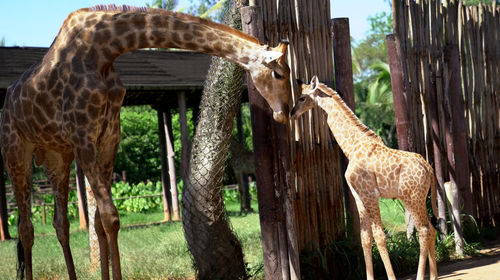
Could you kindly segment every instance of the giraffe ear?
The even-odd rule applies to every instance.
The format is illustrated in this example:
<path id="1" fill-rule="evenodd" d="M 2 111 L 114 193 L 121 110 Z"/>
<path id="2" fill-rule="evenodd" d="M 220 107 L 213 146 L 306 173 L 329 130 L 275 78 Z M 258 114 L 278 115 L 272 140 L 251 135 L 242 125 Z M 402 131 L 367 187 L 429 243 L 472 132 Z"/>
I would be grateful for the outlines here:
<path id="1" fill-rule="evenodd" d="M 282 52 L 274 51 L 266 51 L 264 55 L 264 59 L 263 62 L 264 64 L 268 64 L 276 60 L 282 56 L 283 56 L 283 54 Z"/>
<path id="2" fill-rule="evenodd" d="M 319 80 L 317 76 L 315 75 L 314 75 L 311 80 L 310 85 L 310 87 L 314 90 L 316 90 L 318 88 L 319 84 Z"/>

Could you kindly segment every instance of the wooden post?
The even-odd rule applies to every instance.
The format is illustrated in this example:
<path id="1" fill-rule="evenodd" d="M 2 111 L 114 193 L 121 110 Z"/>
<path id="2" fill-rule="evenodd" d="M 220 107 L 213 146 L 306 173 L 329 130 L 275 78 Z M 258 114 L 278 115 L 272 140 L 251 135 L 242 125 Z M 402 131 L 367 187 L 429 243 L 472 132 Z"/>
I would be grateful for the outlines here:
<path id="1" fill-rule="evenodd" d="M 46 208 L 45 201 L 42 201 L 41 205 L 42 209 L 42 221 L 43 225 L 46 225 Z"/>
<path id="2" fill-rule="evenodd" d="M 389 62 L 391 77 L 391 81 L 396 122 L 396 127 L 398 138 L 398 145 L 400 150 L 415 152 L 414 136 L 412 131 L 410 119 L 408 113 L 407 93 L 404 80 L 403 57 L 401 53 L 401 48 L 399 38 L 393 34 L 386 35 Z M 405 217 L 407 228 L 407 238 L 412 238 L 414 230 L 414 223 L 410 213 L 405 209 Z"/>
<path id="3" fill-rule="evenodd" d="M 462 93 L 462 85 L 460 73 L 460 66 L 458 46 L 456 45 L 447 45 L 445 49 L 445 60 L 448 64 L 449 92 L 450 103 L 453 140 L 453 155 L 454 165 L 452 169 L 454 173 L 454 178 L 458 188 L 463 205 L 463 212 L 469 215 L 473 215 L 472 196 L 470 188 L 470 175 L 468 163 L 467 134 L 466 129 L 464 107 Z"/>
<path id="4" fill-rule="evenodd" d="M 178 197 L 177 183 L 176 179 L 175 164 L 175 153 L 173 143 L 173 138 L 171 129 L 172 125 L 171 117 L 170 113 L 163 112 L 163 118 L 166 122 L 164 120 L 163 128 L 165 136 L 166 149 L 168 162 L 168 166 L 170 182 L 170 186 L 171 202 L 173 215 L 172 220 L 176 221 L 180 220 L 180 215 Z"/>
<path id="5" fill-rule="evenodd" d="M 7 202 L 6 195 L 5 180 L 4 173 L 3 158 L 0 151 L 0 241 L 3 241 L 11 239 L 11 237 L 8 230 L 8 217 Z"/>
<path id="6" fill-rule="evenodd" d="M 242 118 L 241 103 L 240 101 L 239 108 L 239 109 L 236 116 L 237 130 L 237 138 L 238 142 L 243 144 L 244 146 L 244 140 L 243 125 Z"/>
<path id="7" fill-rule="evenodd" d="M 278 212 L 282 212 L 281 205 L 279 205 L 274 193 L 274 175 L 273 158 L 270 156 L 274 154 L 270 132 L 272 123 L 273 122 L 269 106 L 254 86 L 249 75 L 247 74 L 248 91 L 251 115 L 255 163 L 257 186 L 258 190 L 259 214 L 261 227 L 264 268 L 266 279 L 282 279 L 282 274 L 279 242 L 278 225 Z M 257 6 L 249 6 L 240 8 L 242 16 L 242 25 L 243 31 L 258 38 L 262 43 L 263 39 L 263 31 L 262 20 Z"/>
<path id="8" fill-rule="evenodd" d="M 87 230 L 88 228 L 88 217 L 89 219 L 88 213 L 86 197 L 85 184 L 85 177 L 83 173 L 83 171 L 79 165 L 75 160 L 76 181 L 77 193 L 78 202 L 79 216 L 79 220 L 80 224 L 79 228 L 83 230 Z"/>
<path id="9" fill-rule="evenodd" d="M 161 165 L 161 171 L 162 193 L 163 204 L 164 220 L 168 222 L 171 218 L 170 211 L 170 207 L 171 203 L 169 203 L 170 192 L 168 188 L 168 166 L 167 161 L 166 142 L 166 138 L 164 126 L 165 126 L 164 113 L 162 109 L 157 109 L 158 126 L 159 140 L 160 153 Z"/>
<path id="10" fill-rule="evenodd" d="M 336 18 L 332 20 L 333 34 L 333 42 L 336 89 L 350 109 L 355 113 L 355 105 L 353 79 L 351 49 L 349 23 L 349 18 Z M 348 235 L 354 238 L 356 248 L 361 252 L 360 229 L 360 224 L 359 215 L 355 200 L 348 186 L 344 176 L 348 163 L 347 159 L 339 148 L 342 179 L 344 193 L 346 212 L 348 223 Z"/>
<path id="11" fill-rule="evenodd" d="M 186 103 L 185 98 L 185 92 L 177 92 L 178 101 L 179 119 L 180 120 L 181 136 L 182 149 L 181 152 L 181 177 L 185 183 L 187 179 L 188 170 L 189 166 L 189 157 L 191 147 L 191 143 L 189 139 L 189 133 L 187 123 Z"/>
<path id="12" fill-rule="evenodd" d="M 415 151 L 413 139 L 413 133 L 411 127 L 411 123 L 408 116 L 408 112 L 407 93 L 404 84 L 404 80 L 402 60 L 403 58 L 401 54 L 400 43 L 398 37 L 393 34 L 386 35 L 390 71 L 391 73 L 391 81 L 394 104 L 394 109 L 396 120 L 396 126 L 398 138 L 398 143 L 399 149 L 407 151 Z"/>

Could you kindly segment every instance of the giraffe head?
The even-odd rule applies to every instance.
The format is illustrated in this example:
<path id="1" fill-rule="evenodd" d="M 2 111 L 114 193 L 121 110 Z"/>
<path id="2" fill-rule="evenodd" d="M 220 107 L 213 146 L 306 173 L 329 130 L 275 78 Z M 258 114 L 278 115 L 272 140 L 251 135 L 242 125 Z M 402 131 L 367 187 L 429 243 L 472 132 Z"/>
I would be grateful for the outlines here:
<path id="1" fill-rule="evenodd" d="M 289 78 L 290 74 L 290 70 L 285 62 L 288 43 L 281 42 L 276 48 L 270 48 L 261 54 L 256 64 L 248 70 L 249 70 L 253 83 L 263 97 L 267 102 L 273 111 L 273 118 L 280 123 L 287 123 L 289 112 L 289 101 L 291 92 L 291 88 Z"/>
<path id="2" fill-rule="evenodd" d="M 317 98 L 321 92 L 318 88 L 320 82 L 316 75 L 311 79 L 310 84 L 303 84 L 300 80 L 296 81 L 299 83 L 301 94 L 298 99 L 294 107 L 291 112 L 291 118 L 296 119 L 300 116 L 305 112 L 313 108 L 317 105 Z"/>

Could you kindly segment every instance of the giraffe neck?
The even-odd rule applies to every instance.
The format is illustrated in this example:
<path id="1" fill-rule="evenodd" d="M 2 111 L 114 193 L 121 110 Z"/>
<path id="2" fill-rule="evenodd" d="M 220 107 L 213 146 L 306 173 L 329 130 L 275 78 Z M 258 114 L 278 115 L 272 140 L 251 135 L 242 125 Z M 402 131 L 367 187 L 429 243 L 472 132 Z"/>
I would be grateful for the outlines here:
<path id="1" fill-rule="evenodd" d="M 110 66 L 117 57 L 126 52 L 143 48 L 175 48 L 195 51 L 226 58 L 248 70 L 259 59 L 256 55 L 266 50 L 267 46 L 261 45 L 257 39 L 229 27 L 185 14 L 156 9 L 138 9 L 127 11 L 122 8 L 118 8 L 110 10 L 97 8 L 99 10 L 82 9 L 70 14 L 64 23 L 52 46 L 59 51 L 60 60 L 70 60 L 76 55 L 81 56 L 87 68 L 95 66 L 99 72 Z"/>
<path id="2" fill-rule="evenodd" d="M 328 115 L 328 124 L 332 133 L 340 147 L 348 159 L 361 156 L 358 154 L 365 149 L 360 150 L 358 146 L 373 143 L 381 143 L 382 141 L 379 136 L 378 136 L 361 122 L 336 92 L 322 84 L 320 86 L 320 90 L 328 94 L 330 96 L 316 97 L 318 104 Z"/>

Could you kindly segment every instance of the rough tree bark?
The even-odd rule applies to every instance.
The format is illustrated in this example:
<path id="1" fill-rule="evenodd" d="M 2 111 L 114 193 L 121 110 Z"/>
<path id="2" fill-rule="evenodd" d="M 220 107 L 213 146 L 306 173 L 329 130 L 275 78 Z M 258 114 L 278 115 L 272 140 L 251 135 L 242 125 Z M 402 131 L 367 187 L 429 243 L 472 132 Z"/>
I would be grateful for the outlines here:
<path id="1" fill-rule="evenodd" d="M 225 213 L 222 195 L 222 181 L 228 150 L 228 146 L 235 116 L 238 109 L 243 79 L 245 72 L 233 63 L 217 57 L 213 57 L 205 85 L 200 107 L 201 111 L 193 143 L 187 181 L 183 191 L 182 209 L 184 230 L 189 249 L 192 254 L 197 272 L 197 279 L 239 279 L 246 278 L 246 274 L 241 245 L 232 231 Z M 225 23 L 236 28 L 240 28 L 241 20 L 236 7 L 230 7 L 226 12 Z"/>

